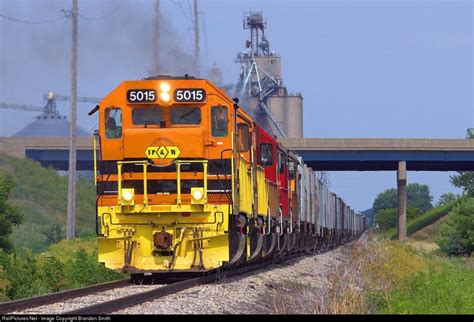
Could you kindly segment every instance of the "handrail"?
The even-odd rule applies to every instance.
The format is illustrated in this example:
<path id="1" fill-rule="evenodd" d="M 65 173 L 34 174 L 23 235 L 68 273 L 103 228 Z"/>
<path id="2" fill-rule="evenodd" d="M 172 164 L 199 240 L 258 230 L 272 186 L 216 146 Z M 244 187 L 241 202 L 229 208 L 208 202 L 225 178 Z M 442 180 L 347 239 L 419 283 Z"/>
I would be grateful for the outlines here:
<path id="1" fill-rule="evenodd" d="M 280 236 L 283 235 L 283 219 L 281 207 L 280 206 L 278 210 L 280 217 L 280 230 L 279 234 Z"/>
<path id="2" fill-rule="evenodd" d="M 181 165 L 184 165 L 194 163 L 199 163 L 203 164 L 203 199 L 205 203 L 207 203 L 208 191 L 208 184 L 207 180 L 208 168 L 208 160 L 177 160 L 175 161 L 177 172 L 177 205 L 180 206 L 182 202 L 181 179 Z M 124 164 L 128 164 L 143 165 L 143 194 L 144 196 L 143 203 L 146 207 L 148 204 L 148 200 L 147 183 L 148 179 L 147 172 L 147 167 L 149 164 L 147 160 L 142 160 L 138 161 L 118 161 L 117 164 L 118 173 L 117 171 L 118 191 L 118 200 L 121 204 L 121 194 L 120 194 L 122 187 L 122 167 Z"/>
<path id="3" fill-rule="evenodd" d="M 97 144 L 96 139 L 97 141 L 95 134 L 93 137 L 93 153 L 94 171 L 94 183 L 96 187 L 97 185 L 97 154 L 96 156 L 97 150 Z"/>
<path id="4" fill-rule="evenodd" d="M 290 221 L 289 226 L 290 230 L 289 233 L 291 234 L 293 231 L 293 223 L 292 218 L 293 220 L 293 215 L 290 207 L 289 211 L 290 215 Z"/>
<path id="5" fill-rule="evenodd" d="M 268 229 L 268 232 L 264 235 L 269 235 L 271 232 L 271 217 L 270 213 L 271 211 L 269 206 L 267 206 L 267 225 L 266 225 Z"/>
<path id="6" fill-rule="evenodd" d="M 117 163 L 118 187 L 118 200 L 120 205 L 122 200 L 121 201 L 122 195 L 121 197 L 122 183 L 122 165 L 127 164 L 131 164 L 142 165 L 143 167 L 143 199 L 143 203 L 146 207 L 148 204 L 147 181 L 147 171 L 148 161 L 144 160 L 140 160 L 142 161 L 118 161 Z"/>
<path id="7" fill-rule="evenodd" d="M 181 165 L 189 164 L 194 163 L 202 163 L 203 167 L 203 199 L 206 204 L 208 195 L 207 197 L 208 188 L 207 190 L 208 185 L 207 182 L 208 164 L 208 160 L 176 160 L 175 163 L 176 163 L 177 175 L 177 205 L 180 206 L 182 201 L 181 196 Z"/>

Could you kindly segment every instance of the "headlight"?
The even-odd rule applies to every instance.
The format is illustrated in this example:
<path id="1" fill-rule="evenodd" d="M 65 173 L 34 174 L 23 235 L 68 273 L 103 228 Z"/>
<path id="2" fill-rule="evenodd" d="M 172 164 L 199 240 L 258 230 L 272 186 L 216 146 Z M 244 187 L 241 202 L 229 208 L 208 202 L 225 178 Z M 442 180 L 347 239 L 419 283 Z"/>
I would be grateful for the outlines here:
<path id="1" fill-rule="evenodd" d="M 165 102 L 169 102 L 171 98 L 170 94 L 166 92 L 162 92 L 161 91 L 160 96 L 161 101 Z"/>
<path id="2" fill-rule="evenodd" d="M 204 195 L 204 188 L 200 187 L 192 187 L 191 190 L 191 204 L 203 204 L 207 202 L 207 201 Z"/>
<path id="3" fill-rule="evenodd" d="M 169 92 L 170 88 L 170 85 L 167 83 L 164 82 L 160 84 L 160 90 L 165 92 Z"/>
<path id="4" fill-rule="evenodd" d="M 134 197 L 134 193 L 133 189 L 122 189 L 122 199 L 127 202 L 128 202 L 132 201 Z"/>
<path id="5" fill-rule="evenodd" d="M 201 190 L 194 190 L 192 196 L 193 194 L 193 198 L 196 200 L 200 200 L 203 196 L 203 194 Z"/>

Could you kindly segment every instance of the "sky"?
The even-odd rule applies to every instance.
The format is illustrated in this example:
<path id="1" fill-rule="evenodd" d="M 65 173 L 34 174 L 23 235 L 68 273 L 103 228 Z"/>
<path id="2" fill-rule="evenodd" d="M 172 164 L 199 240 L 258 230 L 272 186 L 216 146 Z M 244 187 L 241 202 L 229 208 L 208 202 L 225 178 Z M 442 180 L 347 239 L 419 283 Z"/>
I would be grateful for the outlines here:
<path id="1" fill-rule="evenodd" d="M 304 99 L 304 137 L 325 138 L 464 138 L 467 127 L 474 127 L 473 84 L 473 3 L 469 1 L 392 1 L 388 0 L 372 1 L 345 0 L 329 1 L 287 1 L 199 0 L 201 39 L 201 76 L 205 76 L 213 63 L 218 63 L 228 84 L 236 81 L 241 67 L 233 61 L 249 36 L 249 31 L 242 28 L 242 21 L 245 11 L 262 11 L 267 20 L 267 35 L 271 48 L 281 55 L 283 79 L 290 92 L 300 92 Z M 59 94 L 68 95 L 70 91 L 70 71 L 71 23 L 62 10 L 70 10 L 72 1 L 50 0 L 0 0 L 0 40 L 0 102 L 44 106 L 43 93 L 52 90 Z M 123 80 L 147 77 L 151 66 L 152 47 L 151 43 L 154 0 L 79 0 L 79 29 L 78 96 L 103 97 Z M 169 74 L 184 74 L 190 65 L 193 45 L 191 0 L 161 0 L 162 24 L 160 63 Z M 331 188 L 357 210 L 369 209 L 378 192 L 396 186 L 396 172 L 329 172 Z M 408 181 L 429 184 L 435 202 L 443 192 L 461 192 L 449 183 L 450 172 L 408 172 Z M 35 113 L 0 110 L 0 136 L 8 136 L 26 125 Z M 78 104 L 78 122 L 86 130 L 93 129 L 97 119 L 86 116 L 91 104 Z M 58 104 L 61 114 L 68 114 L 69 104 L 62 102 Z M 4 17 L 33 22 L 56 21 L 45 23 L 22 23 L 9 20 Z"/>

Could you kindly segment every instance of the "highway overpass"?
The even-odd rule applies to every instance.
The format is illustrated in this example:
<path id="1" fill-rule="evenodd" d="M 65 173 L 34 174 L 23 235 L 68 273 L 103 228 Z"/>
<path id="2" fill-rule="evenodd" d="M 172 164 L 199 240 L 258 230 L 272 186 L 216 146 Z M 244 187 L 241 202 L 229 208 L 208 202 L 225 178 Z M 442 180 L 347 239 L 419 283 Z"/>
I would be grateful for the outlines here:
<path id="1" fill-rule="evenodd" d="M 474 171 L 474 139 L 396 139 L 326 138 L 322 139 L 310 138 L 303 139 L 284 139 L 280 142 L 287 147 L 298 152 L 309 165 L 318 170 L 335 171 L 365 171 L 398 170 L 398 161 L 406 161 L 407 170 L 424 171 L 452 171 L 469 170 Z M 68 150 L 69 146 L 67 137 L 1 137 L 0 142 L 0 153 L 21 157 L 27 157 L 41 163 L 46 166 L 50 165 L 61 170 L 68 170 Z M 78 170 L 92 170 L 93 148 L 92 137 L 78 137 L 77 142 Z"/>
<path id="2" fill-rule="evenodd" d="M 69 148 L 69 137 L 0 137 L 0 153 L 18 157 L 25 157 L 39 162 L 44 166 L 52 166 L 59 170 L 68 170 Z M 92 137 L 77 137 L 77 170 L 93 170 L 93 141 Z"/>
<path id="3" fill-rule="evenodd" d="M 424 171 L 474 171 L 474 139 L 357 139 L 337 139 L 333 138 L 325 139 L 305 138 L 303 139 L 282 139 L 282 144 L 288 148 L 297 152 L 314 170 L 339 171 L 377 171 L 388 170 L 397 171 L 397 179 L 399 214 L 399 239 L 406 238 L 406 196 L 407 170 Z M 69 141 L 67 137 L 5 137 L 0 139 L 0 153 L 6 154 L 18 157 L 27 157 L 39 162 L 45 166 L 52 166 L 61 170 L 68 170 L 68 155 Z M 77 170 L 93 170 L 93 144 L 92 137 L 77 137 Z"/>
<path id="4" fill-rule="evenodd" d="M 331 171 L 367 171 L 398 170 L 398 161 L 406 161 L 407 170 L 424 171 L 456 171 L 467 170 L 474 171 L 474 139 L 408 139 L 376 138 L 365 139 L 355 138 L 347 139 L 343 138 L 339 139 L 331 138 L 325 139 L 306 138 L 302 139 L 281 139 L 282 144 L 298 153 L 313 169 Z"/>

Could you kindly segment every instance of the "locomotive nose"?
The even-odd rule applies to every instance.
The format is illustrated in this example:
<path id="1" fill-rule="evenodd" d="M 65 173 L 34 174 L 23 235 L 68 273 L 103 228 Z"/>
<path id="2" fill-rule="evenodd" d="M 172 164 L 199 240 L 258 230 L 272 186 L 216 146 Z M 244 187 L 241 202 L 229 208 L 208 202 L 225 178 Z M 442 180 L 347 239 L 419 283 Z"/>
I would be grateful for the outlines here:
<path id="1" fill-rule="evenodd" d="M 145 133 L 142 129 L 127 129 L 124 133 L 124 142 L 123 149 L 125 158 L 135 159 L 144 158 L 150 159 L 153 163 L 163 165 L 171 163 L 178 158 L 205 158 L 204 148 L 205 150 L 203 130 L 200 128 L 180 128 L 179 132 L 174 128 L 159 128 L 147 128 Z"/>

